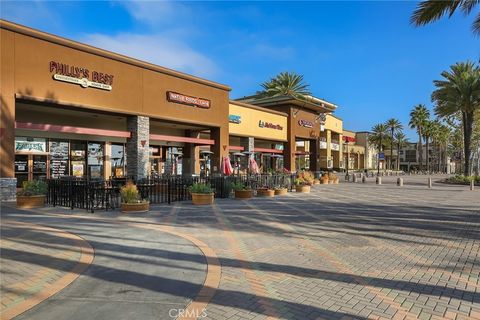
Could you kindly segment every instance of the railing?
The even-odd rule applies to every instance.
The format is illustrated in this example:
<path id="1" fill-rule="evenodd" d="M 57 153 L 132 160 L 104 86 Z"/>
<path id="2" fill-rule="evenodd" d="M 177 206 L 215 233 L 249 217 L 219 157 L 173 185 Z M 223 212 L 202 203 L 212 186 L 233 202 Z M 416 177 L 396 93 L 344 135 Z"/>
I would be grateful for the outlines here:
<path id="1" fill-rule="evenodd" d="M 172 202 L 190 200 L 191 198 L 188 188 L 195 183 L 203 183 L 211 186 L 217 198 L 227 198 L 231 196 L 233 183 L 241 183 L 255 190 L 265 187 L 270 188 L 286 188 L 290 191 L 294 189 L 295 174 L 278 174 L 274 175 L 264 174 L 254 175 L 216 176 L 205 177 L 193 176 L 164 176 L 152 177 L 135 181 L 141 198 L 146 199 L 152 204 L 170 203 Z M 67 177 L 69 178 L 51 179 L 47 180 L 48 188 L 46 201 L 49 205 L 85 209 L 93 212 L 97 210 L 106 210 L 118 208 L 120 204 L 120 189 L 126 183 L 127 179 L 96 180 L 90 180 Z"/>

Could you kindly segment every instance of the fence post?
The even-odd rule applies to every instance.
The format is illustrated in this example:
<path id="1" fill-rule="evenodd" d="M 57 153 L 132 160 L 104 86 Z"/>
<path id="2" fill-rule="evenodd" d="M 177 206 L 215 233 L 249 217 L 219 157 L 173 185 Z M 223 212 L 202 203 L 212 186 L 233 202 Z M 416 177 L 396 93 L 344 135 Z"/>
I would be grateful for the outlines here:
<path id="1" fill-rule="evenodd" d="M 168 204 L 171 204 L 171 182 L 172 178 L 171 177 L 167 179 L 167 200 Z"/>
<path id="2" fill-rule="evenodd" d="M 362 183 L 366 183 L 366 177 L 364 174 L 362 177 Z"/>
<path id="3" fill-rule="evenodd" d="M 397 186 L 403 186 L 403 178 L 398 178 L 397 181 Z"/>

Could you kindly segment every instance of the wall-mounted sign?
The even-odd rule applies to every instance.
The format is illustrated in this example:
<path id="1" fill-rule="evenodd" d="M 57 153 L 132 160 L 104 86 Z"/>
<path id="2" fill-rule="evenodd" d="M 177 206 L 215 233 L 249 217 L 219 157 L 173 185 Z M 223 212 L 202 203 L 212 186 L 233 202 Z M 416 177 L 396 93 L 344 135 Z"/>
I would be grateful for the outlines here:
<path id="1" fill-rule="evenodd" d="M 41 153 L 46 152 L 46 141 L 45 139 L 23 138 L 16 138 L 15 141 L 15 152 L 24 152 Z"/>
<path id="2" fill-rule="evenodd" d="M 298 124 L 301 126 L 308 128 L 313 128 L 314 125 L 313 122 L 309 121 L 310 120 L 306 120 L 300 119 L 302 120 L 298 120 Z"/>
<path id="3" fill-rule="evenodd" d="M 241 122 L 241 116 L 239 115 L 229 115 L 229 122 L 231 123 L 240 124 Z"/>
<path id="4" fill-rule="evenodd" d="M 337 143 L 333 143 L 333 142 L 329 145 L 331 145 L 331 150 L 339 151 L 340 149 L 340 145 Z"/>
<path id="5" fill-rule="evenodd" d="M 319 148 L 322 149 L 327 149 L 327 142 L 325 141 L 320 140 L 319 143 Z"/>
<path id="6" fill-rule="evenodd" d="M 263 120 L 259 120 L 259 127 L 262 128 L 267 128 L 279 130 L 283 130 L 283 127 L 280 125 L 262 121 Z"/>
<path id="7" fill-rule="evenodd" d="M 177 93 L 171 91 L 167 91 L 167 100 L 170 102 L 178 103 L 192 106 L 207 109 L 211 108 L 210 107 L 210 100 L 199 98 L 189 96 Z"/>
<path id="8" fill-rule="evenodd" d="M 103 90 L 111 91 L 112 89 L 113 80 L 114 76 L 104 73 L 95 71 L 91 72 L 86 68 L 73 66 L 53 61 L 50 61 L 49 68 L 50 66 L 50 72 L 53 73 L 53 77 L 55 80 L 70 83 L 77 84 L 85 88 L 91 87 Z"/>

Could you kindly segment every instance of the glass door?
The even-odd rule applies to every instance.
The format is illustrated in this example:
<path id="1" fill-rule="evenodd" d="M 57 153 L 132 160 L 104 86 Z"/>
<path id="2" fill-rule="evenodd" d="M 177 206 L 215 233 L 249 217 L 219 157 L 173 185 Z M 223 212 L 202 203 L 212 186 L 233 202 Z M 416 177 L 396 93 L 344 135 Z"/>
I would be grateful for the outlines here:
<path id="1" fill-rule="evenodd" d="M 17 179 L 17 187 L 21 188 L 24 181 L 39 180 L 47 180 L 47 162 L 48 158 L 47 155 L 36 155 L 16 154 L 15 157 L 15 176 Z"/>
<path id="2" fill-rule="evenodd" d="M 28 181 L 29 179 L 29 156 L 27 155 L 15 155 L 15 176 L 17 179 L 17 187 L 20 188 L 22 187 L 24 181 Z"/>
<path id="3" fill-rule="evenodd" d="M 32 175 L 31 179 L 34 180 L 46 180 L 47 178 L 47 156 L 45 155 L 31 155 L 32 159 L 32 171 L 31 175 Z"/>

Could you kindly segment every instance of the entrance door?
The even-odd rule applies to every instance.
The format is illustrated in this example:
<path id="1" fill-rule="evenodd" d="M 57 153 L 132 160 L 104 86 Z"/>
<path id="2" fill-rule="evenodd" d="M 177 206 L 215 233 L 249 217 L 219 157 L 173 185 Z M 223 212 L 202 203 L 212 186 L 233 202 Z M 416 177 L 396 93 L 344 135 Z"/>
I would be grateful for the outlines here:
<path id="1" fill-rule="evenodd" d="M 15 176 L 17 179 L 17 187 L 22 187 L 24 181 L 39 180 L 43 180 L 47 179 L 47 155 L 18 154 L 15 157 Z"/>

